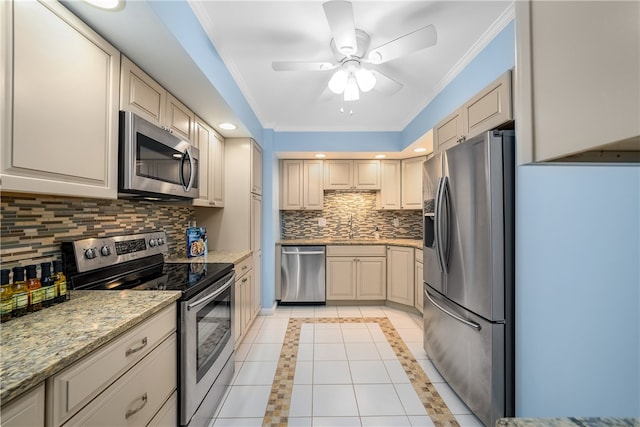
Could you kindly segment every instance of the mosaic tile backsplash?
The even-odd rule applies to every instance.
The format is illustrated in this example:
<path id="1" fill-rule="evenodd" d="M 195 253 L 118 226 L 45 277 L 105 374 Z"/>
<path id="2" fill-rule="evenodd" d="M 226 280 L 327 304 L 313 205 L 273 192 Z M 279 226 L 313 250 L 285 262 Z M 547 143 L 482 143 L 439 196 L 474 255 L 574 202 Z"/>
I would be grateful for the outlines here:
<path id="1" fill-rule="evenodd" d="M 125 233 L 133 234 L 161 229 L 167 233 L 169 255 L 184 255 L 184 235 L 186 226 L 189 220 L 194 218 L 193 207 L 183 205 L 141 201 L 87 199 L 32 195 L 6 194 L 1 195 L 0 212 L 0 263 L 3 269 L 50 261 L 61 258 L 60 245 L 61 240 L 73 240 L 90 237 L 102 237 Z"/>
<path id="2" fill-rule="evenodd" d="M 352 224 L 351 228 L 354 239 L 374 239 L 375 228 L 377 225 L 380 238 L 395 239 L 393 238 L 422 239 L 422 212 L 418 210 L 398 211 L 376 210 L 376 191 L 345 192 L 341 191 L 325 191 L 324 198 L 324 206 L 322 211 L 281 211 L 281 239 L 349 238 L 349 220 L 352 216 Z M 326 219 L 326 226 L 322 227 L 318 225 L 320 217 Z M 394 219 L 397 219 L 398 226 L 394 226 Z"/>

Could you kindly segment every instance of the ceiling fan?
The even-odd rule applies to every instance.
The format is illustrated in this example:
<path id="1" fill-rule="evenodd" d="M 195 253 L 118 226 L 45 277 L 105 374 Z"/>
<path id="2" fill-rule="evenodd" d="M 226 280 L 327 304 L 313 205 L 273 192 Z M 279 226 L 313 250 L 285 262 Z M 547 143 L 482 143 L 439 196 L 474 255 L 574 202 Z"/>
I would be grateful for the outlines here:
<path id="1" fill-rule="evenodd" d="M 402 84 L 377 70 L 365 68 L 364 64 L 382 64 L 407 54 L 435 45 L 437 41 L 437 35 L 434 25 L 425 26 L 375 48 L 369 50 L 370 36 L 362 30 L 355 28 L 352 2 L 340 0 L 334 0 L 323 3 L 323 7 L 331 32 L 332 37 L 330 45 L 338 62 L 290 61 L 272 61 L 272 68 L 276 71 L 324 71 L 338 69 L 332 76 L 328 83 L 329 90 L 337 94 L 343 94 L 345 101 L 358 100 L 360 91 L 367 92 L 374 88 L 381 93 L 391 95 L 402 88 Z"/>

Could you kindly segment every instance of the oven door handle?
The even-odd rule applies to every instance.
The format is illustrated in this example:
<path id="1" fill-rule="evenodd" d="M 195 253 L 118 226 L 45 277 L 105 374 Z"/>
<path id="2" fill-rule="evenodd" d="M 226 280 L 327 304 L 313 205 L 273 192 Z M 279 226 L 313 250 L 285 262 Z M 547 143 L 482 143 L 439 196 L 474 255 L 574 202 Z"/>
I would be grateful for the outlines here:
<path id="1" fill-rule="evenodd" d="M 196 307 L 204 304 L 215 298 L 228 289 L 234 281 L 235 277 L 235 272 L 231 277 L 223 286 L 212 293 L 194 302 L 187 305 L 187 310 L 190 310 Z"/>

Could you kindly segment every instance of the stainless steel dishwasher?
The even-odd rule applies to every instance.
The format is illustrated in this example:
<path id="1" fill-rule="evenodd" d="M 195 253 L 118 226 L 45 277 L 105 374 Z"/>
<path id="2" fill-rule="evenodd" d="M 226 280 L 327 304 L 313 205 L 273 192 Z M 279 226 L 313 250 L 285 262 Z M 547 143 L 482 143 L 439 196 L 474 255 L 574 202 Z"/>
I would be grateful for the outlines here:
<path id="1" fill-rule="evenodd" d="M 281 251 L 281 303 L 326 303 L 325 269 L 325 253 L 326 251 L 324 246 L 282 246 Z"/>

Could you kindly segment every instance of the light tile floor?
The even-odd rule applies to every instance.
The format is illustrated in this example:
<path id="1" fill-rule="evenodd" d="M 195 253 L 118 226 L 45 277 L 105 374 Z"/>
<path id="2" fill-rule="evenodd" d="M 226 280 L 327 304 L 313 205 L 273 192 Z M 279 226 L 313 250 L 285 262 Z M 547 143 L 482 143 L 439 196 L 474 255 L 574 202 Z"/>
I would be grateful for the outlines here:
<path id="1" fill-rule="evenodd" d="M 258 316 L 237 350 L 234 378 L 216 414 L 211 426 L 251 426 L 274 425 L 305 426 L 434 426 L 455 425 L 475 427 L 483 425 L 455 394 L 438 373 L 422 348 L 422 320 L 419 315 L 384 306 L 341 307 L 329 306 L 288 306 L 277 308 L 272 316 Z"/>

